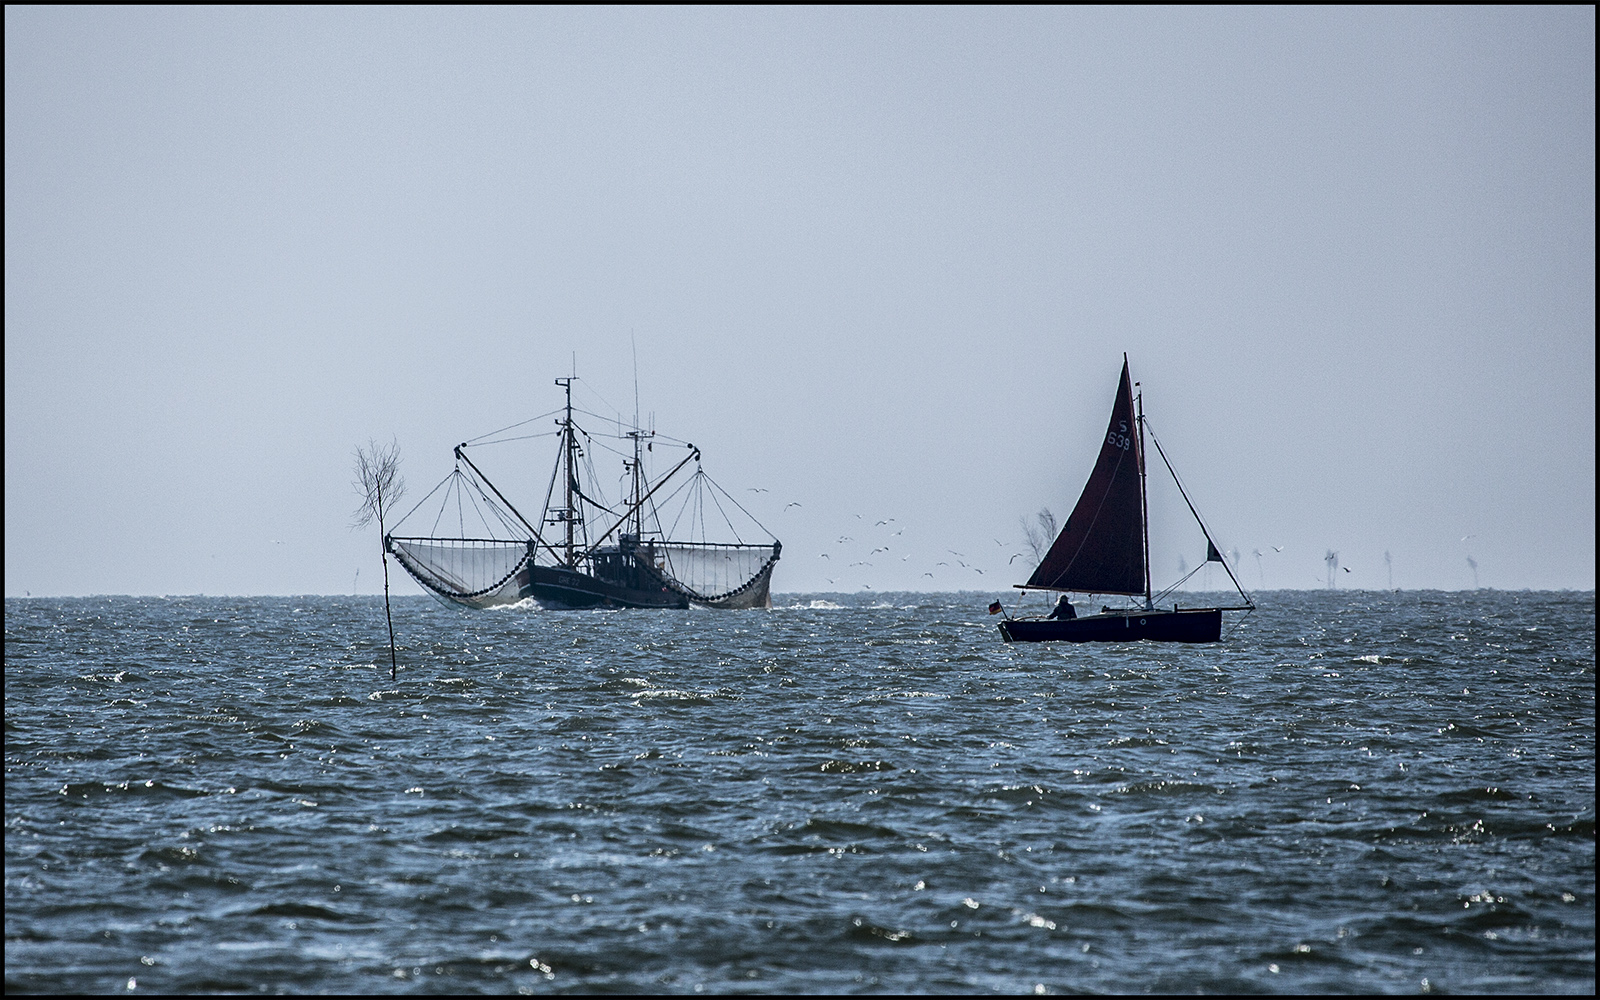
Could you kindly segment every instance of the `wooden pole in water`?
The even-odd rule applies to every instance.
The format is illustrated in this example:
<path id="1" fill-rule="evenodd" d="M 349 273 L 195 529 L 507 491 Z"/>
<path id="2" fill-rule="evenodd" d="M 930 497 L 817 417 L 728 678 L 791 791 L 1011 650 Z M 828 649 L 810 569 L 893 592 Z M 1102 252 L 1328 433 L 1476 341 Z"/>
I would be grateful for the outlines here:
<path id="1" fill-rule="evenodd" d="M 387 551 L 388 539 L 384 525 L 382 488 L 381 481 L 377 488 L 378 502 L 378 519 L 382 544 L 381 556 L 384 573 L 384 588 L 386 619 L 388 629 L 391 655 L 391 681 L 397 681 L 397 657 L 390 598 L 390 587 L 387 560 Z"/>

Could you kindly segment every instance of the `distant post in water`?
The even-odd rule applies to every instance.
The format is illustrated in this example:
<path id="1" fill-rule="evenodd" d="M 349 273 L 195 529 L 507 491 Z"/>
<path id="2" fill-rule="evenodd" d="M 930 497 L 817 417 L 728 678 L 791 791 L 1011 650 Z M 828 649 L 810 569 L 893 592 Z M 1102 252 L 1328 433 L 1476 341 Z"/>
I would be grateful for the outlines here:
<path id="1" fill-rule="evenodd" d="M 390 602 L 387 550 L 388 542 L 385 524 L 386 511 L 404 495 L 405 484 L 399 473 L 400 452 L 396 441 L 386 446 L 369 440 L 368 446 L 357 446 L 355 457 L 355 478 L 353 486 L 362 499 L 355 513 L 352 528 L 362 528 L 376 520 L 380 529 L 380 542 L 384 573 L 384 592 L 391 653 L 391 679 L 397 679 L 397 660 Z"/>

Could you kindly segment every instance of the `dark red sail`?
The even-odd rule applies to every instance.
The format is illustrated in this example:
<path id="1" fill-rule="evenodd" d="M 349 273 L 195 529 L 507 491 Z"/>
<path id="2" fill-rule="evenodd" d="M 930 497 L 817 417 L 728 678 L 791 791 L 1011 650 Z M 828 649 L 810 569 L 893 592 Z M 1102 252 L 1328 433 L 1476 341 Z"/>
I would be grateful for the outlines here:
<path id="1" fill-rule="evenodd" d="M 1139 595 L 1146 593 L 1140 442 L 1135 419 L 1129 372 L 1125 361 L 1112 414 L 1096 465 L 1078 502 L 1046 556 L 1024 586 L 1092 593 Z"/>

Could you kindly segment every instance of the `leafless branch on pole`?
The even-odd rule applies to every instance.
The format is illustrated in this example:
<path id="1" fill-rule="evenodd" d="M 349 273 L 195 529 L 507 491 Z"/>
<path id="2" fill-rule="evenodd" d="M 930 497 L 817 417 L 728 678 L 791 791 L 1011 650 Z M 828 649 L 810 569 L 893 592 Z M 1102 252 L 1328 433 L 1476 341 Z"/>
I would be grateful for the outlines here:
<path id="1" fill-rule="evenodd" d="M 356 477 L 352 484 L 361 501 L 353 516 L 352 528 L 362 528 L 378 520 L 382 532 L 385 514 L 404 494 L 406 486 L 399 472 L 400 452 L 397 442 L 392 441 L 386 446 L 369 439 L 368 445 L 356 448 L 355 465 Z"/>

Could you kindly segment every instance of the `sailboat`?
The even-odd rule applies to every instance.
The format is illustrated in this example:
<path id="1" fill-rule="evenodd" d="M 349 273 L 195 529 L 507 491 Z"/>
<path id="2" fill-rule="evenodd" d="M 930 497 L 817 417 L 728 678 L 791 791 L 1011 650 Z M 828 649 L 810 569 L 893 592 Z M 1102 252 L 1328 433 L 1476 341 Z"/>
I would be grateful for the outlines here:
<path id="1" fill-rule="evenodd" d="M 613 418 L 574 409 L 571 377 L 554 380 L 566 392 L 565 407 L 454 447 L 455 469 L 397 524 L 384 545 L 419 584 L 441 601 L 478 610 L 530 600 L 546 608 L 770 608 L 770 581 L 782 544 L 704 472 L 698 447 L 639 427 L 637 416 L 628 431 L 603 429 Z M 545 436 L 557 438 L 557 455 L 538 521 L 527 519 L 469 456 L 469 449 Z M 622 460 L 623 500 L 608 501 L 593 463 L 595 450 L 609 451 Z M 706 519 L 707 508 L 721 513 L 729 540 L 711 540 Z M 428 536 L 399 533 L 418 513 L 432 527 Z M 555 415 L 555 431 L 529 432 L 525 425 Z M 653 479 L 646 470 L 660 453 L 672 467 Z M 744 533 L 734 525 L 729 507 L 743 515 Z M 587 429 L 578 422 L 577 414 L 597 420 Z M 767 537 L 759 542 L 744 537 L 757 532 Z"/>
<path id="2" fill-rule="evenodd" d="M 998 624 L 1004 641 L 1120 642 L 1138 640 L 1198 643 L 1219 642 L 1223 611 L 1254 611 L 1254 601 L 1242 590 L 1151 430 L 1149 435 L 1207 541 L 1207 557 L 1195 571 L 1213 561 L 1222 563 L 1244 603 L 1237 606 L 1202 608 L 1165 607 L 1157 604 L 1190 577 L 1191 572 L 1159 594 L 1151 594 L 1145 456 L 1146 425 L 1141 396 L 1135 398 L 1125 355 L 1116 397 L 1098 459 L 1073 512 L 1026 583 L 1013 585 L 1017 589 L 1126 596 L 1141 599 L 1136 606 L 1120 609 L 1103 607 L 1101 613 L 1078 617 L 1065 598 L 1051 616 L 1007 617 Z M 990 612 L 1003 611 L 996 601 Z"/>

